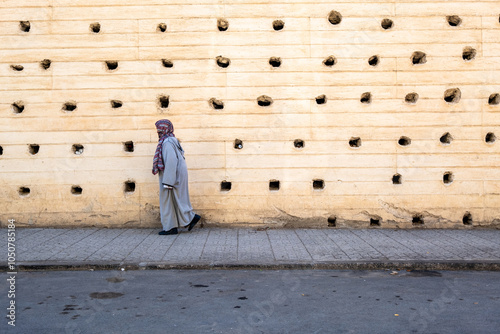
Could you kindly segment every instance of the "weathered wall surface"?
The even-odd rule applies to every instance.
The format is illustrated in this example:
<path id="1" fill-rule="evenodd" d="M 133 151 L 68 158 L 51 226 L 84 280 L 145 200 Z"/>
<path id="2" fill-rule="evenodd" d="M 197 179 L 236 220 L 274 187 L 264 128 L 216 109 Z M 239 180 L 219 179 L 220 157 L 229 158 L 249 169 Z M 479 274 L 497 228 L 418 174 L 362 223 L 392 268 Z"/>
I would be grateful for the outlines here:
<path id="1" fill-rule="evenodd" d="M 153 122 L 161 118 L 171 119 L 187 153 L 193 206 L 210 222 L 233 223 L 328 225 L 362 227 L 379 224 L 383 227 L 449 227 L 499 224 L 500 218 L 500 129 L 500 1 L 383 1 L 259 0 L 237 1 L 196 0 L 189 2 L 174 0 L 7 0 L 0 2 L 0 217 L 2 225 L 11 217 L 21 226 L 159 226 L 157 178 L 150 171 L 157 139 Z M 273 98 L 269 106 L 258 105 L 260 96 Z M 229 66 L 217 63 L 218 55 L 230 60 Z M 232 183 L 230 190 L 220 189 L 223 181 Z"/>

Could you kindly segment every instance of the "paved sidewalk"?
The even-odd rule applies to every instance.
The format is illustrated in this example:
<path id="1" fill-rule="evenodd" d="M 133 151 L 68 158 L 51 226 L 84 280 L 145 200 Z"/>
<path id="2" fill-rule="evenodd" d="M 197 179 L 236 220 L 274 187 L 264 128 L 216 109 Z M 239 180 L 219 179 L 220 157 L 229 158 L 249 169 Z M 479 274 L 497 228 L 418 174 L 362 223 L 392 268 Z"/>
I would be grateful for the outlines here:
<path id="1" fill-rule="evenodd" d="M 62 229 L 18 228 L 16 232 L 16 261 L 19 269 L 114 269 L 197 268 L 321 268 L 344 269 L 455 269 L 500 270 L 500 230 L 471 229 L 459 230 L 413 229 L 407 230 L 373 229 L 271 229 L 262 231 L 239 228 L 196 228 L 190 232 L 182 230 L 180 234 L 172 236 L 158 236 L 159 229 Z M 0 266 L 2 270 L 7 270 L 7 229 L 0 229 L 0 249 L 5 249 L 0 254 Z"/>

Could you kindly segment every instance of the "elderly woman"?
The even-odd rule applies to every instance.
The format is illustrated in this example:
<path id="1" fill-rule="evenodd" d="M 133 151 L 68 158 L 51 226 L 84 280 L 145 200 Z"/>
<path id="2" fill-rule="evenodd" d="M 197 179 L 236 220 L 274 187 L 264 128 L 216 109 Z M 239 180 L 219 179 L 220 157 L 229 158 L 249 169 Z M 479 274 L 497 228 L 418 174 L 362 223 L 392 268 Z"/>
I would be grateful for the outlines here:
<path id="1" fill-rule="evenodd" d="M 184 151 L 173 133 L 174 130 L 173 125 L 169 120 L 163 119 L 155 123 L 159 139 L 154 158 L 152 171 L 154 175 L 159 174 L 160 196 L 160 211 L 163 230 L 158 233 L 161 235 L 167 235 L 178 234 L 178 227 L 187 227 L 189 232 L 197 224 L 201 217 L 194 213 L 189 197 L 188 184 L 188 171 L 184 156 Z"/>

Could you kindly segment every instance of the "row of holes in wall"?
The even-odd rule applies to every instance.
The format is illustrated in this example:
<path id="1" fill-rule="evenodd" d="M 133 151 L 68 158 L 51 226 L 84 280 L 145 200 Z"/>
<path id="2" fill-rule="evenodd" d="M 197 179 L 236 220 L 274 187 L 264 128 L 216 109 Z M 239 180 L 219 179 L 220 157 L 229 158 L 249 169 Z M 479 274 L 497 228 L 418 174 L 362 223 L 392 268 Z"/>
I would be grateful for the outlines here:
<path id="1" fill-rule="evenodd" d="M 123 189 L 126 194 L 131 194 L 135 192 L 136 185 L 134 181 L 129 180 L 124 182 Z M 420 214 L 415 214 L 412 218 L 412 224 L 415 226 L 424 225 L 424 217 Z M 73 185 L 70 189 L 71 193 L 76 196 L 82 195 L 83 191 L 82 187 L 78 185 Z M 21 197 L 27 197 L 30 195 L 31 191 L 29 187 L 23 187 L 18 188 L 18 192 Z M 472 215 L 468 212 L 466 212 L 463 217 L 463 225 L 472 225 Z M 381 219 L 378 217 L 370 218 L 370 226 L 381 226 Z M 327 221 L 329 227 L 336 227 L 337 217 L 335 216 L 330 216 Z M 279 190 L 279 181 L 270 181 L 270 190 Z M 226 191 L 231 189 L 231 183 L 224 181 L 221 185 L 221 189 L 224 184 Z M 322 180 L 315 180 L 317 187 L 322 186 L 324 187 Z M 271 187 L 276 188 L 278 189 L 271 189 Z"/>
<path id="2" fill-rule="evenodd" d="M 448 185 L 454 182 L 454 175 L 451 171 L 447 171 L 443 173 L 442 181 L 444 185 Z M 312 182 L 312 186 L 313 190 L 319 191 L 324 189 L 326 185 L 325 181 L 321 179 L 314 179 Z M 269 181 L 269 190 L 273 192 L 281 190 L 280 189 L 281 184 L 279 180 L 274 179 Z M 229 192 L 232 188 L 232 182 L 228 181 L 222 181 L 220 184 L 220 192 Z M 402 184 L 402 174 L 397 173 L 392 176 L 391 180 L 393 184 L 398 185 Z"/>
<path id="3" fill-rule="evenodd" d="M 417 227 L 420 226 L 424 226 L 425 222 L 424 216 L 421 214 L 414 214 L 412 217 L 412 225 Z M 468 211 L 463 214 L 462 220 L 463 225 L 472 225 L 473 223 L 472 214 Z M 381 226 L 382 219 L 379 217 L 371 217 L 369 221 L 369 227 L 377 227 Z M 337 227 L 337 216 L 331 216 L 327 218 L 327 225 L 330 227 Z"/>
<path id="4" fill-rule="evenodd" d="M 446 103 L 455 104 L 459 102 L 461 98 L 461 92 L 459 88 L 452 88 L 446 90 L 444 93 L 443 99 Z M 11 109 L 14 114 L 22 114 L 26 108 L 24 101 L 20 100 L 11 104 Z M 161 109 L 165 109 L 169 107 L 170 103 L 170 96 L 162 95 L 157 98 L 157 106 Z M 262 95 L 256 99 L 258 105 L 264 107 L 270 106 L 274 101 L 270 96 Z M 63 104 L 61 110 L 64 112 L 69 113 L 75 111 L 78 106 L 76 101 L 68 101 Z M 208 102 L 211 107 L 216 110 L 220 110 L 224 109 L 224 102 L 216 98 L 211 98 Z M 410 104 L 416 104 L 419 98 L 418 93 L 413 92 L 407 94 L 404 99 L 404 102 Z M 500 93 L 493 93 L 488 98 L 488 105 L 494 106 L 500 104 Z M 363 104 L 370 104 L 373 100 L 373 95 L 369 92 L 363 92 L 359 100 Z M 122 108 L 124 104 L 122 100 L 110 100 L 110 104 L 111 108 L 116 109 Z M 318 105 L 327 104 L 327 96 L 323 94 L 315 97 L 315 100 Z"/>
<path id="5" fill-rule="evenodd" d="M 421 65 L 427 63 L 427 57 L 425 53 L 421 51 L 416 51 L 411 55 L 410 60 L 412 65 Z M 468 46 L 463 48 L 462 57 L 463 61 L 470 61 L 476 58 L 477 50 L 469 46 Z M 231 61 L 229 58 L 221 56 L 217 56 L 215 60 L 216 63 L 219 67 L 226 68 L 230 65 Z M 115 60 L 104 61 L 105 68 L 109 71 L 116 71 L 119 66 L 119 62 Z M 276 68 L 280 67 L 282 64 L 282 57 L 269 57 L 268 63 L 271 67 Z M 330 55 L 322 61 L 324 66 L 331 67 L 338 63 L 337 57 Z M 368 60 L 368 64 L 371 66 L 378 66 L 382 58 L 378 55 L 373 55 Z M 48 70 L 51 66 L 53 62 L 49 59 L 40 60 L 40 67 L 45 70 Z M 173 61 L 169 59 L 161 59 L 162 65 L 167 68 L 172 68 L 174 65 Z M 20 72 L 24 70 L 24 66 L 21 64 L 13 64 L 9 67 L 16 72 Z"/>
<path id="6" fill-rule="evenodd" d="M 123 187 L 124 193 L 127 194 L 131 194 L 135 192 L 136 186 L 135 182 L 130 180 L 124 182 Z M 23 197 L 27 197 L 30 195 L 31 191 L 30 187 L 23 186 L 18 189 L 19 196 Z M 76 195 L 82 195 L 83 191 L 82 187 L 78 185 L 73 185 L 70 189 L 71 194 Z"/>
<path id="7" fill-rule="evenodd" d="M 76 155 L 82 155 L 84 152 L 84 146 L 80 144 L 73 144 L 71 148 L 72 152 Z M 28 152 L 32 155 L 36 155 L 39 153 L 40 149 L 40 145 L 36 144 L 29 144 L 28 147 Z M 126 152 L 134 152 L 134 142 L 132 141 L 127 141 L 123 143 L 123 150 Z M 3 155 L 3 148 L 4 147 L 0 146 L 0 155 Z"/>
<path id="8" fill-rule="evenodd" d="M 84 150 L 84 145 L 76 144 L 72 146 L 72 150 L 74 154 L 79 155 L 83 154 Z M 30 154 L 35 155 L 40 151 L 40 146 L 36 144 L 29 144 L 28 149 Z M 450 172 L 445 172 L 443 176 L 443 182 L 446 184 L 453 182 L 453 174 Z M 124 150 L 126 152 L 134 152 L 134 145 L 132 141 L 128 141 L 123 144 Z M 399 174 L 395 174 L 392 178 L 393 184 L 402 184 L 402 176 Z M 313 188 L 317 189 L 321 189 L 325 186 L 322 180 L 318 180 L 313 182 Z M 349 145 L 352 147 L 357 147 L 361 146 L 359 138 L 349 140 Z M 279 190 L 279 181 L 271 181 L 269 186 L 270 190 Z M 304 142 L 301 140 L 294 140 L 294 146 L 300 149 L 304 147 Z M 237 139 L 234 143 L 236 149 L 243 149 L 243 142 Z M 447 132 L 441 139 L 445 140 L 451 138 Z M 230 182 L 229 185 L 229 189 L 225 189 L 224 182 L 221 185 L 221 190 L 230 190 Z M 407 137 L 402 137 L 398 142 L 401 146 L 401 140 L 407 140 Z M 0 155 L 3 155 L 3 149 L 0 145 Z M 446 137 L 445 139 L 442 138 Z"/>
<path id="9" fill-rule="evenodd" d="M 450 145 L 453 140 L 453 138 L 449 132 L 446 132 L 440 137 L 439 142 L 443 145 Z M 358 148 L 362 146 L 362 142 L 360 137 L 351 137 L 348 142 L 349 146 L 353 148 Z M 82 155 L 84 151 L 84 146 L 80 144 L 73 144 L 71 150 L 76 155 Z M 406 136 L 401 136 L 397 141 L 398 145 L 403 146 L 409 146 L 411 143 L 411 139 Z M 126 152 L 134 152 L 134 141 L 127 141 L 123 143 L 123 150 Z M 28 144 L 28 152 L 32 155 L 38 154 L 40 149 L 40 145 L 36 144 Z M 484 139 L 487 144 L 492 144 L 496 141 L 496 137 L 494 133 L 490 132 L 486 134 Z M 293 141 L 294 147 L 299 150 L 305 148 L 305 141 L 301 139 L 297 139 Z M 234 149 L 239 150 L 243 149 L 244 145 L 243 141 L 239 139 L 235 139 L 233 143 Z M 0 155 L 3 155 L 3 148 L 4 147 L 0 146 Z"/>
<path id="10" fill-rule="evenodd" d="M 136 182 L 129 180 L 123 183 L 123 187 L 124 193 L 129 194 L 134 193 L 136 188 Z M 325 187 L 325 181 L 321 179 L 314 179 L 312 182 L 312 186 L 313 190 L 323 190 Z M 280 180 L 269 180 L 269 189 L 272 193 L 280 190 Z M 232 188 L 232 182 L 228 181 L 222 181 L 220 184 L 220 192 L 229 192 Z M 448 184 L 452 183 L 454 178 L 452 172 L 445 172 L 443 175 L 443 183 Z M 22 186 L 18 190 L 19 196 L 24 197 L 30 195 L 31 191 L 29 187 Z M 71 187 L 71 193 L 75 195 L 81 195 L 83 191 L 80 186 L 75 185 Z M 401 174 L 395 174 L 392 178 L 393 184 L 401 184 Z"/>
<path id="11" fill-rule="evenodd" d="M 453 140 L 453 136 L 448 132 L 446 132 L 440 137 L 439 142 L 443 145 L 450 145 Z M 362 146 L 362 141 L 360 137 L 351 137 L 348 142 L 349 146 L 353 148 L 358 148 Z M 411 143 L 411 138 L 405 136 L 401 136 L 397 141 L 398 145 L 403 146 L 409 146 Z M 485 137 L 484 141 L 489 144 L 493 144 L 496 140 L 496 135 L 492 132 L 488 132 Z M 305 141 L 301 139 L 295 139 L 294 142 L 294 147 L 298 149 L 303 149 L 305 146 Z M 240 139 L 235 139 L 233 147 L 238 150 L 243 149 L 243 141 Z"/>
<path id="12" fill-rule="evenodd" d="M 342 21 L 342 14 L 337 11 L 333 10 L 328 13 L 327 19 L 330 24 L 335 25 L 339 25 Z M 461 26 L 462 20 L 460 16 L 456 15 L 449 15 L 444 17 L 449 26 L 454 27 Z M 225 18 L 218 18 L 216 24 L 219 31 L 223 32 L 229 30 L 229 21 Z M 381 20 L 380 26 L 384 30 L 388 30 L 394 28 L 394 22 L 389 18 L 385 18 Z M 19 29 L 23 32 L 27 33 L 31 31 L 32 26 L 30 21 L 19 21 Z M 282 20 L 274 20 L 271 25 L 272 29 L 276 31 L 280 31 L 284 29 L 286 23 Z M 89 25 L 89 31 L 94 34 L 99 34 L 101 31 L 101 24 L 98 22 L 94 22 Z M 167 24 L 164 22 L 160 22 L 156 27 L 156 32 L 163 33 L 167 32 Z M 500 22 L 500 14 L 499 16 L 499 24 Z"/>

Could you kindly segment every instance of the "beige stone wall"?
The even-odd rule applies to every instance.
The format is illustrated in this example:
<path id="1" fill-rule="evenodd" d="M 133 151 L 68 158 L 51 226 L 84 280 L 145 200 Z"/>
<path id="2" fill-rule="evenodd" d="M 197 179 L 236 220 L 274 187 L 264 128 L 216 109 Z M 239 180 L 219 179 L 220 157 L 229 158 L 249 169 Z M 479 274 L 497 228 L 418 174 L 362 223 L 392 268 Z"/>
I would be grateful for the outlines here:
<path id="1" fill-rule="evenodd" d="M 157 178 L 151 174 L 152 156 L 156 146 L 155 121 L 161 118 L 171 119 L 187 153 L 192 201 L 195 209 L 211 223 L 327 226 L 328 218 L 338 226 L 363 227 L 378 223 L 383 227 L 412 227 L 421 216 L 424 227 L 464 227 L 463 218 L 474 226 L 500 223 L 500 142 L 500 104 L 500 41 L 500 1 L 483 1 L 257 0 L 237 1 L 195 0 L 191 2 L 176 0 L 5 0 L 0 3 L 0 186 L 0 219 L 3 227 L 11 217 L 21 226 L 159 226 Z M 340 23 L 334 25 L 327 20 L 332 9 L 342 15 Z M 256 100 L 262 95 L 273 98 L 271 106 L 260 106 Z M 230 65 L 222 68 L 215 62 L 218 55 L 230 59 Z M 228 20 L 226 31 L 218 31 L 218 19 Z M 221 181 L 232 182 L 230 191 L 221 191 Z M 274 20 L 283 20 L 283 30 L 273 30 Z M 107 69 L 105 61 L 118 61 L 116 70 Z M 271 56 L 282 59 L 279 68 L 270 64 Z M 210 104 L 212 97 L 224 104 L 222 110 Z M 458 88 L 460 93 L 445 98 L 446 90 Z M 62 110 L 67 102 L 76 103 L 76 110 Z M 125 182 L 134 182 L 135 190 L 126 193 Z M 74 154 L 74 145 L 83 145 L 83 154 Z M 161 109 L 160 96 L 168 97 L 168 105 Z M 332 55 L 335 59 L 333 67 L 323 62 Z M 133 152 L 126 152 L 126 142 L 133 142 Z M 44 69 L 40 61 L 50 59 L 50 67 Z M 303 140 L 303 148 L 295 148 L 294 140 Z M 235 140 L 242 140 L 242 149 L 235 148 Z M 445 184 L 443 179 L 448 171 L 452 174 Z M 160 23 L 167 25 L 162 33 Z"/>

